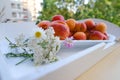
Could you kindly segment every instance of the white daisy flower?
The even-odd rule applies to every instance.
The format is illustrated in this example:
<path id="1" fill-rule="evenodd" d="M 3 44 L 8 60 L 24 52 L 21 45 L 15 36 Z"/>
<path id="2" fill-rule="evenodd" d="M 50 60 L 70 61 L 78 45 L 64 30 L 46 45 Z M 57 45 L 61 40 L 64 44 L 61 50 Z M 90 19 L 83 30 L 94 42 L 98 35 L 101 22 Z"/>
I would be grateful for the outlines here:
<path id="1" fill-rule="evenodd" d="M 33 30 L 34 38 L 39 39 L 46 39 L 46 35 L 44 30 L 41 28 L 37 27 Z"/>

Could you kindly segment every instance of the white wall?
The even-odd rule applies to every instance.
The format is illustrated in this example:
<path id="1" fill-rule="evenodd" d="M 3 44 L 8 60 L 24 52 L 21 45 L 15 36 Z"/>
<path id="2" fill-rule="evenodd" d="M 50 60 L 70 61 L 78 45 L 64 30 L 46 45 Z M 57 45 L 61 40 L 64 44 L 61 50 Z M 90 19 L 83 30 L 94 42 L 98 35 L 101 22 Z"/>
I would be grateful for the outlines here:
<path id="1" fill-rule="evenodd" d="M 12 17 L 11 12 L 11 11 L 10 7 L 11 9 L 10 2 L 9 0 L 0 0 L 0 12 L 4 6 L 4 9 L 5 7 L 3 14 L 5 15 L 2 17 L 2 21 L 4 21 L 6 19 L 10 19 Z"/>

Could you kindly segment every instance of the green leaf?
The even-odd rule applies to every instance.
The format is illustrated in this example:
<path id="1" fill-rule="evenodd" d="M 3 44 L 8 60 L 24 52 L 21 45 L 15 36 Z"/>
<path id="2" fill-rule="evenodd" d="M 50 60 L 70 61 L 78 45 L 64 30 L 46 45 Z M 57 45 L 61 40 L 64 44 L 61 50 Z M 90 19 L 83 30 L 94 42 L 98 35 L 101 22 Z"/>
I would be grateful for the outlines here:
<path id="1" fill-rule="evenodd" d="M 48 47 L 46 47 L 48 44 L 48 42 L 44 41 L 42 43 L 38 43 L 38 45 L 42 46 L 42 48 L 46 49 Z"/>

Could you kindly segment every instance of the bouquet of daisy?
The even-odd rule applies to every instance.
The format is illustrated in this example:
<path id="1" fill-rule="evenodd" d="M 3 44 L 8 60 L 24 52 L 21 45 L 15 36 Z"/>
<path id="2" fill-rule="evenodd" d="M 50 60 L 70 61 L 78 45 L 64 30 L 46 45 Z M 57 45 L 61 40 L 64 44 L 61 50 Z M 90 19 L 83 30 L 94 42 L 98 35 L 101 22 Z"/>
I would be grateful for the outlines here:
<path id="1" fill-rule="evenodd" d="M 6 36 L 6 39 L 9 43 L 9 47 L 11 48 L 11 52 L 6 54 L 7 57 L 22 57 L 25 58 L 16 64 L 17 65 L 28 59 L 32 60 L 36 65 L 40 64 L 53 62 L 57 60 L 56 52 L 57 54 L 60 49 L 61 44 L 60 41 L 59 37 L 55 36 L 54 35 L 54 29 L 51 27 L 47 28 L 49 29 L 44 30 L 41 28 L 36 27 L 34 30 L 34 34 L 32 34 L 32 35 L 28 37 L 27 35 L 27 38 L 24 34 L 20 34 L 17 38 L 16 36 L 14 44 L 12 41 L 10 41 Z"/>

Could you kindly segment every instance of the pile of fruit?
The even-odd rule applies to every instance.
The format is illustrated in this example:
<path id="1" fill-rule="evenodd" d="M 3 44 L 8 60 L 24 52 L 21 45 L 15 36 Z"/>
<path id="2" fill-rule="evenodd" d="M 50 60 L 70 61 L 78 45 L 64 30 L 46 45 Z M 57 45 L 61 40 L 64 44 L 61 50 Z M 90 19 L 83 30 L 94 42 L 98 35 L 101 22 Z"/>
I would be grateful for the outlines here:
<path id="1" fill-rule="evenodd" d="M 55 36 L 59 36 L 61 40 L 64 40 L 69 37 L 73 37 L 74 40 L 107 40 L 108 38 L 108 36 L 106 32 L 107 30 L 107 26 L 106 24 L 102 22 L 98 23 L 96 23 L 91 19 L 86 19 L 85 21 L 81 22 L 77 21 L 74 19 L 67 19 L 66 21 L 62 15 L 55 15 L 51 18 L 53 19 L 50 21 L 47 20 L 41 21 L 37 24 L 39 26 L 37 27 L 42 27 L 44 30 L 48 28 L 49 27 L 53 27 L 53 28 L 55 32 L 54 36 L 55 34 Z"/>

